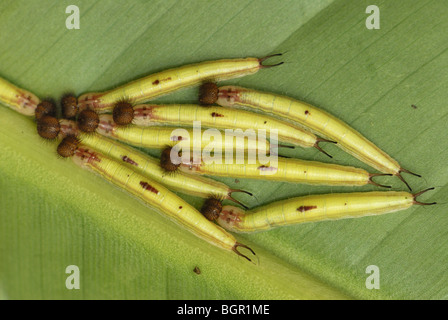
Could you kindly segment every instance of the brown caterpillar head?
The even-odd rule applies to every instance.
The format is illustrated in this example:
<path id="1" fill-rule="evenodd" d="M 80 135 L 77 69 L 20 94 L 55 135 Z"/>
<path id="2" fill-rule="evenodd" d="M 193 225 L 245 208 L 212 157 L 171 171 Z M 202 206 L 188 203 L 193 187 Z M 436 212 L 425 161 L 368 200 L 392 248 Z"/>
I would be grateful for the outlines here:
<path id="1" fill-rule="evenodd" d="M 162 168 L 163 169 L 167 172 L 173 172 L 177 170 L 180 165 L 180 163 L 176 164 L 172 162 L 171 155 L 172 148 L 170 147 L 168 147 L 164 149 L 161 154 L 160 164 Z"/>
<path id="2" fill-rule="evenodd" d="M 57 138 L 58 135 L 60 131 L 60 124 L 58 119 L 52 116 L 48 115 L 44 115 L 38 120 L 37 125 L 37 130 L 39 135 L 43 138 L 51 140 Z"/>
<path id="3" fill-rule="evenodd" d="M 94 132 L 97 128 L 99 124 L 99 117 L 98 115 L 95 111 L 88 109 L 81 111 L 78 116 L 78 126 L 81 131 L 89 133 Z"/>
<path id="4" fill-rule="evenodd" d="M 119 101 L 115 106 L 113 112 L 113 119 L 116 124 L 121 125 L 126 125 L 131 124 L 134 118 L 134 110 L 132 104 L 126 101 Z"/>
<path id="5" fill-rule="evenodd" d="M 75 153 L 78 148 L 80 141 L 76 137 L 72 136 L 66 136 L 61 142 L 58 146 L 57 149 L 58 154 L 63 158 L 72 157 Z"/>
<path id="6" fill-rule="evenodd" d="M 222 203 L 219 199 L 212 197 L 211 197 L 207 199 L 206 200 L 200 211 L 208 220 L 213 221 L 214 221 L 219 218 L 221 212 L 223 207 Z"/>
<path id="7" fill-rule="evenodd" d="M 61 104 L 62 114 L 64 118 L 69 119 L 75 118 L 78 113 L 79 109 L 78 107 L 77 98 L 72 94 L 65 94 L 61 99 Z"/>
<path id="8" fill-rule="evenodd" d="M 218 87 L 215 83 L 209 82 L 202 84 L 199 89 L 199 100 L 200 104 L 205 105 L 211 105 L 215 103 L 217 101 L 219 92 Z"/>
<path id="9" fill-rule="evenodd" d="M 56 107 L 54 102 L 50 100 L 44 100 L 38 104 L 35 110 L 35 117 L 38 122 L 43 116 L 53 116 L 53 118 L 56 114 Z"/>

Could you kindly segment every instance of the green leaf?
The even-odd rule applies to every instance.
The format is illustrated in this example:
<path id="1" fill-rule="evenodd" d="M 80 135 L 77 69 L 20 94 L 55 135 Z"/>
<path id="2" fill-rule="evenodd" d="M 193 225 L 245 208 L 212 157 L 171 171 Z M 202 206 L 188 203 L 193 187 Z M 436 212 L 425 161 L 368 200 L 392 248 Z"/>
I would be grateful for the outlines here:
<path id="1" fill-rule="evenodd" d="M 55 143 L 43 141 L 36 135 L 35 122 L 0 106 L 0 298 L 25 299 L 254 299 L 446 299 L 448 295 L 446 269 L 448 262 L 448 218 L 446 214 L 448 141 L 447 136 L 448 66 L 448 7 L 445 1 L 375 1 L 380 10 L 380 30 L 370 30 L 365 27 L 367 1 L 110 1 L 77 1 L 81 17 L 79 30 L 68 30 L 65 26 L 67 1 L 23 1 L 3 1 L 0 5 L 0 76 L 43 97 L 58 97 L 70 91 L 78 95 L 90 91 L 101 91 L 157 71 L 190 63 L 221 58 L 262 56 L 282 51 L 285 64 L 241 79 L 225 82 L 288 95 L 323 108 L 351 125 L 410 170 L 421 174 L 424 178 L 406 177 L 415 191 L 434 186 L 436 190 L 421 198 L 440 202 L 437 206 L 412 208 L 388 215 L 291 226 L 237 237 L 256 251 L 258 259 L 254 264 L 204 242 L 119 189 L 57 156 Z M 378 190 L 373 186 L 357 188 L 311 186 L 235 179 L 231 177 L 218 180 L 255 193 L 253 200 L 243 195 L 238 199 L 255 206 L 290 197 L 310 194 Z M 329 144 L 326 148 L 334 157 L 332 162 L 371 169 L 335 146 Z M 191 88 L 157 99 L 166 102 L 196 102 L 197 88 Z M 81 275 L 81 290 L 68 290 L 65 285 L 68 265 L 78 265 Z M 381 289 L 366 289 L 366 268 L 371 265 L 379 266 Z M 314 151 L 297 149 L 282 154 L 290 156 L 329 162 L 325 156 Z M 394 190 L 406 190 L 397 178 L 383 178 L 382 182 L 392 184 Z M 187 200 L 199 208 L 202 199 L 183 196 Z M 194 267 L 199 267 L 202 274 L 193 273 Z"/>

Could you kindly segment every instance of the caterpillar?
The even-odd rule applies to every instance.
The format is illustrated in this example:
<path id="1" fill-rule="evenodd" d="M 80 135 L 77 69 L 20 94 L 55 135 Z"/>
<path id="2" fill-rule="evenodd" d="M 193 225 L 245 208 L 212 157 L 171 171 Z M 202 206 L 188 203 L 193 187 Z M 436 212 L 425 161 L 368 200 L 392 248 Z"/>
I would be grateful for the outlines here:
<path id="1" fill-rule="evenodd" d="M 382 187 L 390 188 L 390 186 L 381 185 L 372 180 L 373 177 L 387 175 L 391 174 L 384 174 L 370 173 L 361 168 L 311 161 L 289 158 L 277 157 L 277 164 L 263 165 L 258 160 L 252 163 L 246 159 L 240 159 L 236 158 L 232 163 L 227 162 L 223 159 L 220 163 L 209 161 L 203 161 L 200 163 L 182 161 L 178 169 L 184 172 L 216 176 L 265 180 L 297 183 L 327 185 L 354 186 L 361 186 L 369 184 Z"/>
<path id="2" fill-rule="evenodd" d="M 130 168 L 101 154 L 85 146 L 80 141 L 73 143 L 73 137 L 65 137 L 58 147 L 58 151 L 67 149 L 74 150 L 73 152 L 64 153 L 65 156 L 70 155 L 73 162 L 82 168 L 93 172 L 117 186 L 125 190 L 165 215 L 171 220 L 179 224 L 198 237 L 216 246 L 229 251 L 232 251 L 250 261 L 252 260 L 237 249 L 241 247 L 248 249 L 251 253 L 255 255 L 254 251 L 244 244 L 237 242 L 233 236 L 220 227 L 206 219 L 202 214 L 187 202 L 176 195 L 160 184 L 136 172 Z M 68 141 L 69 146 L 65 147 L 66 142 Z M 76 148 L 73 147 L 75 143 Z"/>
<path id="3" fill-rule="evenodd" d="M 303 223 L 350 218 L 357 218 L 372 215 L 379 215 L 407 209 L 414 205 L 433 205 L 437 203 L 420 203 L 416 198 L 422 194 L 435 188 L 430 188 L 414 194 L 396 191 L 381 191 L 316 195 L 297 197 L 271 203 L 260 207 L 245 211 L 238 207 L 217 205 L 211 202 L 206 202 L 201 210 L 203 214 L 214 211 L 214 215 L 207 215 L 228 231 L 240 233 L 263 231 L 276 227 Z"/>
<path id="4" fill-rule="evenodd" d="M 90 108 L 100 113 L 111 111 L 116 103 L 124 100 L 128 100 L 135 104 L 147 101 L 151 99 L 174 91 L 183 88 L 195 85 L 205 81 L 217 81 L 235 78 L 253 74 L 261 69 L 276 66 L 283 63 L 271 65 L 264 65 L 263 62 L 270 57 L 281 55 L 280 53 L 262 58 L 253 58 L 227 59 L 203 62 L 184 66 L 159 72 L 131 82 L 114 89 L 108 91 L 87 93 L 80 96 L 78 100 L 78 105 L 81 110 Z"/>
<path id="5" fill-rule="evenodd" d="M 216 141 L 206 138 L 206 130 L 200 129 L 196 133 L 194 129 L 188 128 L 182 129 L 173 127 L 161 126 L 157 126 L 143 127 L 131 125 L 127 126 L 120 126 L 115 123 L 112 115 L 102 114 L 99 117 L 99 124 L 96 130 L 97 133 L 138 147 L 161 149 L 170 146 L 178 145 L 179 148 L 193 150 L 200 147 L 202 151 L 205 148 L 212 148 L 211 143 L 222 150 L 230 151 L 237 150 L 242 150 L 246 151 L 250 150 L 257 151 L 263 150 L 269 153 L 276 146 L 272 145 L 265 139 L 261 139 L 257 142 L 255 135 L 252 142 L 243 137 L 235 139 L 226 139 L 226 136 L 217 130 L 209 133 L 219 133 L 219 137 Z"/>
<path id="6" fill-rule="evenodd" d="M 194 121 L 199 121 L 203 127 L 223 129 L 238 128 L 242 130 L 253 129 L 251 130 L 261 129 L 270 132 L 276 130 L 279 141 L 289 143 L 303 147 L 313 147 L 330 157 L 328 153 L 321 149 L 319 142 L 328 142 L 328 140 L 318 138 L 312 133 L 296 127 L 291 124 L 263 114 L 223 107 L 206 107 L 197 105 L 187 104 L 160 105 L 146 104 L 137 105 L 133 107 L 128 103 L 117 103 L 113 113 L 114 122 L 120 125 L 126 125 L 131 123 L 138 126 L 168 125 L 173 126 L 191 126 Z"/>
<path id="7" fill-rule="evenodd" d="M 251 108 L 284 117 L 301 125 L 309 129 L 313 132 L 333 141 L 337 141 L 337 145 L 363 162 L 381 172 L 391 174 L 397 176 L 411 191 L 412 189 L 402 176 L 401 173 L 405 172 L 416 176 L 420 176 L 401 167 L 396 160 L 395 160 L 350 126 L 328 113 L 306 103 L 284 96 L 233 86 L 225 86 L 219 88 L 217 103 L 222 106 L 230 107 L 238 105 Z"/>
<path id="8" fill-rule="evenodd" d="M 174 174 L 167 174 L 164 169 L 160 166 L 159 160 L 128 146 L 95 133 L 91 134 L 86 134 L 79 131 L 75 122 L 67 120 L 61 120 L 61 132 L 60 139 L 67 137 L 67 142 L 70 142 L 69 138 L 79 140 L 84 145 L 113 159 L 152 179 L 170 189 L 181 193 L 199 197 L 206 198 L 212 195 L 222 200 L 230 200 L 244 207 L 246 207 L 232 196 L 233 193 L 239 192 L 252 195 L 249 191 L 229 188 L 226 184 L 205 177 L 189 175 L 181 172 Z M 69 143 L 64 144 L 69 151 L 73 149 Z"/>
<path id="9" fill-rule="evenodd" d="M 40 103 L 40 99 L 32 93 L 26 90 L 20 88 L 14 85 L 8 81 L 0 77 L 0 102 L 12 109 L 24 115 L 29 116 L 34 116 L 37 105 Z"/>

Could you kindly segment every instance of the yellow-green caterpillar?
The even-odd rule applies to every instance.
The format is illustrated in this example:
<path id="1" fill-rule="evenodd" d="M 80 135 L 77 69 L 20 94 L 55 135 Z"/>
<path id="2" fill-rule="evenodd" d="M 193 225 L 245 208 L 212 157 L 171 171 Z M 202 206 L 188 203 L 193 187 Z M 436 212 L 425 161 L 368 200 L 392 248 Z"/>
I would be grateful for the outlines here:
<path id="1" fill-rule="evenodd" d="M 193 160 L 188 162 L 183 161 L 178 168 L 184 172 L 225 177 L 255 179 L 309 184 L 328 185 L 355 186 L 362 186 L 368 184 L 391 188 L 388 186 L 380 185 L 372 180 L 372 177 L 389 174 L 372 174 L 363 169 L 355 167 L 289 158 L 278 157 L 276 161 L 272 161 L 269 165 L 262 164 L 259 160 L 255 160 L 253 163 L 246 158 L 242 159 L 234 158 L 232 163 L 223 158 L 222 161 L 203 161 L 197 164 Z"/>
<path id="2" fill-rule="evenodd" d="M 297 123 L 326 138 L 337 142 L 337 145 L 360 160 L 381 172 L 391 174 L 398 177 L 411 189 L 407 182 L 402 178 L 401 173 L 404 172 L 419 176 L 401 167 L 398 162 L 376 146 L 358 132 L 342 121 L 333 116 L 328 113 L 306 103 L 288 97 L 235 86 L 225 86 L 219 88 L 219 92 L 217 102 L 219 105 L 228 107 L 238 105 L 247 107 L 281 116 Z"/>
<path id="3" fill-rule="evenodd" d="M 98 175 L 130 193 L 152 207 L 157 209 L 171 220 L 185 228 L 193 234 L 209 243 L 226 250 L 232 251 L 250 261 L 249 258 L 238 251 L 239 246 L 245 248 L 255 254 L 249 247 L 236 241 L 236 239 L 222 228 L 206 219 L 202 214 L 187 202 L 170 191 L 160 184 L 136 172 L 130 168 L 99 153 L 81 144 L 76 144 L 73 151 L 72 160 L 82 168 L 90 170 Z M 73 137 L 67 137 L 60 144 L 64 144 L 67 139 L 72 141 L 70 148 L 73 146 Z"/>
<path id="4" fill-rule="evenodd" d="M 165 105 L 141 104 L 133 107 L 133 119 L 132 124 L 139 126 L 168 125 L 173 126 L 191 127 L 194 121 L 199 121 L 203 127 L 211 128 L 226 129 L 237 128 L 243 130 L 254 129 L 258 129 L 266 130 L 267 135 L 275 129 L 278 135 L 278 141 L 292 144 L 307 148 L 314 147 L 328 156 L 332 157 L 320 148 L 319 143 L 327 140 L 319 138 L 312 133 L 294 126 L 291 124 L 274 118 L 264 114 L 256 113 L 232 108 L 218 107 L 213 106 L 207 107 L 189 104 L 175 104 Z"/>
<path id="5" fill-rule="evenodd" d="M 437 203 L 423 203 L 416 200 L 419 195 L 435 188 L 430 188 L 415 194 L 404 192 L 390 191 L 376 192 L 338 193 L 334 194 L 314 195 L 298 197 L 276 202 L 246 211 L 240 208 L 232 206 L 224 206 L 216 220 L 218 224 L 227 230 L 234 232 L 254 232 L 267 230 L 276 227 L 311 222 L 349 218 L 355 218 L 373 215 L 379 215 L 407 209 L 414 205 L 432 205 Z"/>
<path id="6" fill-rule="evenodd" d="M 27 116 L 34 116 L 36 107 L 40 103 L 40 99 L 32 93 L 26 90 L 20 88 L 16 86 L 4 79 L 0 77 L 0 103 L 2 103 L 14 110 L 18 112 Z"/>
<path id="7" fill-rule="evenodd" d="M 78 104 L 80 109 L 91 108 L 100 113 L 104 112 L 111 111 L 116 103 L 124 100 L 128 100 L 135 104 L 141 103 L 153 98 L 187 87 L 207 81 L 220 81 L 244 76 L 253 74 L 263 68 L 275 66 L 273 65 L 262 65 L 263 61 L 273 56 L 273 55 L 262 58 L 253 58 L 225 59 L 212 61 L 208 61 L 184 66 L 159 72 L 131 82 L 114 89 L 103 92 L 87 93 L 79 97 Z"/>
<path id="8" fill-rule="evenodd" d="M 231 200 L 241 205 L 243 205 L 231 196 L 236 192 L 242 192 L 251 195 L 249 192 L 238 189 L 232 189 L 223 183 L 208 178 L 186 174 L 181 172 L 177 172 L 173 174 L 167 173 L 160 165 L 160 160 L 143 153 L 133 148 L 95 133 L 87 134 L 78 131 L 76 122 L 68 120 L 61 120 L 61 138 L 72 135 L 77 137 L 83 145 L 103 154 L 108 157 L 127 166 L 172 190 L 191 195 L 206 198 L 212 196 L 222 200 L 226 199 Z"/>

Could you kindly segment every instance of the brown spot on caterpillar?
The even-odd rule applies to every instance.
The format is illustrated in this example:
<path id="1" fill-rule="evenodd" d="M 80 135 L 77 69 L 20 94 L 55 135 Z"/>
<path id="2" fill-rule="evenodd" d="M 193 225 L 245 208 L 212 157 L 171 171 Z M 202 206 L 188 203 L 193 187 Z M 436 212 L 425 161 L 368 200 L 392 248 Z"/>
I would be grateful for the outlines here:
<path id="1" fill-rule="evenodd" d="M 123 161 L 135 166 L 138 166 L 138 163 L 137 163 L 130 158 L 126 156 L 123 156 L 121 157 Z"/>
<path id="2" fill-rule="evenodd" d="M 142 107 L 134 108 L 134 117 L 139 118 L 147 119 L 149 116 L 149 118 L 153 118 L 152 114 L 153 112 L 153 108 L 152 106 L 148 107 L 144 106 Z"/>
<path id="3" fill-rule="evenodd" d="M 234 212 L 233 209 L 229 209 L 231 210 L 222 210 L 222 211 L 219 218 L 224 220 L 228 223 L 235 222 L 233 223 L 237 224 L 241 222 L 241 218 L 240 214 L 237 213 L 239 212 Z"/>
<path id="4" fill-rule="evenodd" d="M 179 209 L 182 209 L 184 207 L 180 206 L 179 205 Z"/>
<path id="5" fill-rule="evenodd" d="M 97 154 L 87 149 L 78 148 L 76 152 L 77 156 L 84 160 L 87 158 L 88 158 L 88 163 L 92 163 L 94 161 L 101 162 L 101 159 L 97 157 Z"/>
<path id="6" fill-rule="evenodd" d="M 269 166 L 261 165 L 263 166 L 259 166 L 257 169 L 261 171 L 276 171 L 277 169 L 277 168 Z"/>
<path id="7" fill-rule="evenodd" d="M 20 92 L 20 94 L 16 94 L 15 97 L 18 101 L 19 104 L 23 106 L 28 104 L 28 103 L 27 99 L 28 100 L 26 96 L 23 92 Z"/>
<path id="8" fill-rule="evenodd" d="M 299 206 L 301 207 L 297 208 L 297 211 L 302 212 L 303 212 L 310 210 L 315 209 L 318 207 L 316 206 Z"/>
<path id="9" fill-rule="evenodd" d="M 172 141 L 180 141 L 184 140 L 182 136 L 171 136 L 170 139 Z M 189 139 L 184 139 L 187 140 Z"/>
<path id="10" fill-rule="evenodd" d="M 264 124 L 268 123 L 266 122 L 268 121 L 264 121 Z"/>
<path id="11" fill-rule="evenodd" d="M 213 117 L 224 117 L 224 115 L 214 112 L 212 112 L 211 115 Z"/>
<path id="12" fill-rule="evenodd" d="M 172 79 L 173 78 L 169 77 L 161 80 L 157 79 L 153 82 L 152 83 L 153 85 L 157 85 L 161 83 L 160 82 L 164 81 L 168 81 Z"/>
<path id="13" fill-rule="evenodd" d="M 141 180 L 140 184 L 142 187 L 144 189 L 148 191 L 152 192 L 156 194 L 160 193 L 159 192 L 156 188 L 152 187 L 149 183 L 142 181 Z"/>
<path id="14" fill-rule="evenodd" d="M 305 115 L 309 115 L 310 114 L 308 110 L 305 110 Z"/>
<path id="15" fill-rule="evenodd" d="M 106 121 L 102 120 L 99 124 L 100 129 L 104 131 L 107 135 L 108 134 L 113 132 L 115 128 L 115 124 L 110 120 Z"/>

